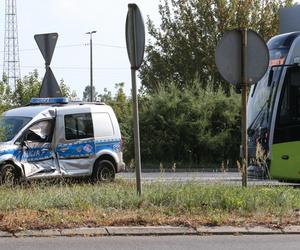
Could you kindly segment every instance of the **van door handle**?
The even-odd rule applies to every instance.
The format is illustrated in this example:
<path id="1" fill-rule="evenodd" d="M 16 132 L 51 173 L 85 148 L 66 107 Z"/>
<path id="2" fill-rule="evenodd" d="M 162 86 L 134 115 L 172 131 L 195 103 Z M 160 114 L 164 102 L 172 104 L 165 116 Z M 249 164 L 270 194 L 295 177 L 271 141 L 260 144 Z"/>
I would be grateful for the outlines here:
<path id="1" fill-rule="evenodd" d="M 286 160 L 290 159 L 289 158 L 289 156 L 287 155 L 283 155 L 282 154 L 281 159 Z"/>

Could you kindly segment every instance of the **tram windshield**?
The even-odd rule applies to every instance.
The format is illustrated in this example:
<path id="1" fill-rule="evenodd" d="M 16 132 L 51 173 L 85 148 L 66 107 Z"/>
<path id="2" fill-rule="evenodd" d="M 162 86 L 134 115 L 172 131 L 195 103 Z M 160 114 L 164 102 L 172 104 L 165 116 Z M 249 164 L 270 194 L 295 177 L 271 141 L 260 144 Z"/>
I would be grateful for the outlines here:
<path id="1" fill-rule="evenodd" d="M 255 122 L 259 117 L 263 117 L 268 112 L 268 108 L 271 100 L 272 99 L 273 83 L 277 83 L 281 72 L 282 68 L 274 68 L 273 71 L 274 72 L 272 78 L 272 84 L 269 84 L 269 80 L 270 70 L 271 66 L 284 64 L 285 59 L 288 52 L 288 50 L 285 46 L 284 48 L 272 49 L 269 50 L 270 54 L 270 66 L 269 68 L 261 80 L 256 84 L 251 86 L 250 93 L 248 103 L 248 120 L 247 124 L 249 129 Z"/>
<path id="2" fill-rule="evenodd" d="M 252 86 L 250 92 L 250 94 L 248 104 L 248 127 L 252 124 L 253 124 L 256 119 L 263 111 L 267 105 L 268 100 L 270 96 L 270 92 L 271 88 L 268 85 L 268 83 L 269 69 L 264 76 L 257 84 Z"/>

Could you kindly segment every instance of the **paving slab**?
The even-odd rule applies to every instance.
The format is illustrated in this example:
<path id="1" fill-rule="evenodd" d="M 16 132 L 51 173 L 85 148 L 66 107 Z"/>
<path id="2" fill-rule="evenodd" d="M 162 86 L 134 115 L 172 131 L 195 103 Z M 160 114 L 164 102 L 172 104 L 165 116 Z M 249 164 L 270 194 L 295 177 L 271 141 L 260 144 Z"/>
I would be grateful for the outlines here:
<path id="1" fill-rule="evenodd" d="M 290 234 L 300 234 L 300 226 L 288 226 L 283 229 L 283 233 Z"/>
<path id="2" fill-rule="evenodd" d="M 61 236 L 60 230 L 56 229 L 47 229 L 43 230 L 30 230 L 22 231 L 14 233 L 14 236 L 19 237 L 50 237 Z"/>
<path id="3" fill-rule="evenodd" d="M 186 235 L 197 234 L 197 231 L 192 228 L 184 227 L 161 226 L 154 226 L 142 227 L 136 226 L 138 227 L 131 226 L 133 227 L 128 227 L 124 226 L 126 227 L 106 227 L 107 231 L 108 231 L 109 235 Z"/>
<path id="4" fill-rule="evenodd" d="M 86 228 L 80 228 L 66 229 L 62 229 L 60 233 L 61 233 L 62 236 L 104 236 L 108 235 L 108 234 L 107 230 L 103 227 L 95 228 L 88 228 L 84 227 Z"/>
<path id="5" fill-rule="evenodd" d="M 221 235 L 230 234 L 247 234 L 248 232 L 248 230 L 244 227 L 223 226 L 213 226 L 215 227 L 207 226 L 199 226 L 201 227 L 197 227 L 197 232 L 200 234 L 212 234 L 216 235 L 217 234 Z"/>
<path id="6" fill-rule="evenodd" d="M 13 234 L 8 232 L 2 231 L 0 231 L 0 237 L 9 237 L 13 236 Z"/>

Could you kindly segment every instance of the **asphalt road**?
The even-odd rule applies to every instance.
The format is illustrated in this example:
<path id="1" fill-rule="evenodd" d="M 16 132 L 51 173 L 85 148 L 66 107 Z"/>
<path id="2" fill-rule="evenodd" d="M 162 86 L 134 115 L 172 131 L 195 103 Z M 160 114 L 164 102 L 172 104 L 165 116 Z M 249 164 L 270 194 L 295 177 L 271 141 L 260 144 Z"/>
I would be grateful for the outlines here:
<path id="1" fill-rule="evenodd" d="M 149 173 L 142 173 L 142 181 L 145 182 L 181 182 L 192 181 L 201 182 L 207 184 L 211 183 L 228 184 L 237 184 L 237 185 L 241 184 L 241 174 L 236 172 L 166 172 L 162 173 L 158 172 L 153 172 Z M 281 183 L 275 180 L 262 180 L 248 179 L 249 185 L 285 185 L 285 183 Z M 129 172 L 131 173 L 125 172 L 127 173 L 121 173 L 117 175 L 120 178 L 127 180 L 135 180 L 135 173 Z"/>
<path id="2" fill-rule="evenodd" d="M 64 250 L 102 250 L 153 250 L 157 249 L 162 250 L 182 250 L 186 249 L 197 250 L 203 249 L 208 250 L 241 250 L 274 250 L 278 249 L 293 250 L 299 250 L 300 240 L 299 235 L 271 235 L 251 236 L 247 236 L 176 236 L 144 237 L 140 236 L 134 237 L 96 237 L 92 238 L 72 237 L 44 238 L 0 238 L 0 250 L 51 250 L 55 249 Z"/>

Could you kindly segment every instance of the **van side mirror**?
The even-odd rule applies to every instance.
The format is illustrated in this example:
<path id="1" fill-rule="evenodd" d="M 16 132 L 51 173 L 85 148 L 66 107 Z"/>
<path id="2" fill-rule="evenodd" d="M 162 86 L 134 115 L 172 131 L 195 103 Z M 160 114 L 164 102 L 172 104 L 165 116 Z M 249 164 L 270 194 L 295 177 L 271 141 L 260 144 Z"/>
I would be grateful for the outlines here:
<path id="1" fill-rule="evenodd" d="M 274 71 L 273 68 L 271 68 L 269 73 L 268 80 L 268 86 L 271 86 L 273 78 Z"/>

